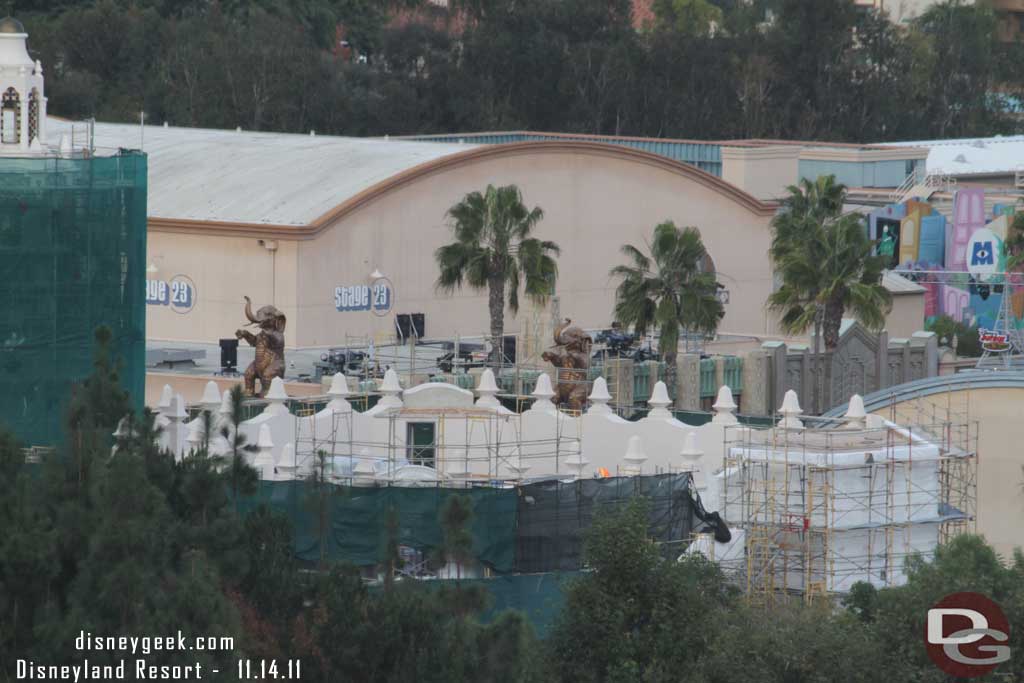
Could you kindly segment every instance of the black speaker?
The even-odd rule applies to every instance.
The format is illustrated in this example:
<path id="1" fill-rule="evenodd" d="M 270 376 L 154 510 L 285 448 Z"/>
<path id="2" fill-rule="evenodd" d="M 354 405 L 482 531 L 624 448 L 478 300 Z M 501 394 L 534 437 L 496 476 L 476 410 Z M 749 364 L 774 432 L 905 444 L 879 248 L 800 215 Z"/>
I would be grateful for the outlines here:
<path id="1" fill-rule="evenodd" d="M 516 344 L 516 337 L 513 335 L 506 335 L 503 339 L 503 363 L 512 364 L 516 364 L 516 353 L 517 349 Z"/>
<path id="2" fill-rule="evenodd" d="M 425 314 L 421 313 L 415 313 L 411 315 L 412 326 L 416 336 L 419 340 L 425 337 Z"/>
<path id="3" fill-rule="evenodd" d="M 236 371 L 237 365 L 237 352 L 239 341 L 237 338 L 228 338 L 218 340 L 221 352 L 221 372 L 232 372 Z"/>

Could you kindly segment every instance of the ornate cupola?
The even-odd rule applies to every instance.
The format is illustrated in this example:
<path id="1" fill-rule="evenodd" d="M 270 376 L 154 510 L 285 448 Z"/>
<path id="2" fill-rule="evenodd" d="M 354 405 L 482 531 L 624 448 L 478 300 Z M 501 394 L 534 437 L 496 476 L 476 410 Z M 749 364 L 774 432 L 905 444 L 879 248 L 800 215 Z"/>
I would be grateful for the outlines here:
<path id="1" fill-rule="evenodd" d="M 45 137 L 46 103 L 42 65 L 38 60 L 33 61 L 29 55 L 26 46 L 27 34 L 22 23 L 11 17 L 0 19 L 0 155 L 42 153 L 44 149 L 42 143 Z"/>

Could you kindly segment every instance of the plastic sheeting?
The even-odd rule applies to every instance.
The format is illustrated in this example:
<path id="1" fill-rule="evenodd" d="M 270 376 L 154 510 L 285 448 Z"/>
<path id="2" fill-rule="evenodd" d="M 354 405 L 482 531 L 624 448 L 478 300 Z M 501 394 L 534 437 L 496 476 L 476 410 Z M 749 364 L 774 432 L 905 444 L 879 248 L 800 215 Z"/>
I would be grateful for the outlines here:
<path id="1" fill-rule="evenodd" d="M 121 361 L 120 380 L 132 395 L 137 411 L 142 409 L 145 375 L 145 301 L 147 172 L 146 157 L 140 152 L 122 151 L 115 156 L 90 158 L 0 158 L 0 297 L 7 307 L 0 319 L 0 414 L 25 445 L 56 445 L 60 440 L 71 385 L 92 372 L 94 330 L 102 324 L 113 330 L 112 351 Z"/>

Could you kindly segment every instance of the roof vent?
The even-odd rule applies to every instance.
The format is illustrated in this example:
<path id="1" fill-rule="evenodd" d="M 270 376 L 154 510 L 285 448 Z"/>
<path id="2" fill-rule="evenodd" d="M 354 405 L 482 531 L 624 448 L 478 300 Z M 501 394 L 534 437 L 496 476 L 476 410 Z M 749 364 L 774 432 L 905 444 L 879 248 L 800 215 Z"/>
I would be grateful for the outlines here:
<path id="1" fill-rule="evenodd" d="M 964 163 L 964 164 L 968 163 L 967 159 L 964 154 L 959 154 L 952 160 L 958 163 Z"/>
<path id="2" fill-rule="evenodd" d="M 972 146 L 979 149 L 985 149 L 986 147 L 986 143 L 982 140 L 980 139 L 973 142 Z"/>

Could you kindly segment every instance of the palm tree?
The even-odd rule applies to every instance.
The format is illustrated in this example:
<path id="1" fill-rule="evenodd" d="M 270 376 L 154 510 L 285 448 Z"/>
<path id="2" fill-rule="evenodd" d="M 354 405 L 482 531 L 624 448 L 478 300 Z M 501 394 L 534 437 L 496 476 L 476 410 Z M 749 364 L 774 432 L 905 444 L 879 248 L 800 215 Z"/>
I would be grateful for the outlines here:
<path id="1" fill-rule="evenodd" d="M 557 264 L 553 257 L 561 252 L 554 242 L 539 240 L 530 236 L 534 228 L 543 217 L 543 211 L 538 207 L 528 210 L 517 187 L 513 185 L 496 188 L 488 184 L 485 192 L 471 192 L 447 211 L 455 241 L 436 250 L 435 256 L 440 272 L 436 285 L 438 289 L 450 294 L 465 283 L 474 290 L 488 289 L 489 296 L 490 328 L 494 352 L 494 367 L 500 367 L 506 298 L 513 315 L 518 312 L 520 283 L 524 281 L 524 293 L 532 299 L 541 303 L 552 293 L 557 275 Z"/>
<path id="2" fill-rule="evenodd" d="M 650 257 L 633 245 L 625 244 L 620 251 L 631 260 L 631 265 L 619 265 L 610 270 L 610 275 L 621 279 L 616 291 L 615 317 L 623 325 L 632 326 L 639 335 L 656 326 L 660 331 L 659 349 L 666 364 L 666 381 L 671 395 L 675 395 L 677 354 L 680 328 L 713 335 L 724 313 L 724 308 L 717 296 L 718 285 L 713 274 L 705 270 L 707 253 L 697 229 L 692 227 L 677 228 L 673 222 L 667 221 L 655 227 L 652 241 L 648 246 Z"/>
<path id="3" fill-rule="evenodd" d="M 880 329 L 891 306 L 891 296 L 881 283 L 885 259 L 872 254 L 874 245 L 867 235 L 861 215 L 841 215 L 847 189 L 831 175 L 820 177 L 814 182 L 804 179 L 799 186 L 790 186 L 781 212 L 773 220 L 773 238 L 770 255 L 783 284 L 769 296 L 769 306 L 782 314 L 781 325 L 789 333 L 798 335 L 814 327 L 814 351 L 816 362 L 820 363 L 820 340 L 824 339 L 826 351 L 837 348 L 842 320 L 848 310 L 869 329 Z M 814 385 L 814 411 L 820 411 L 821 372 L 818 368 Z"/>

